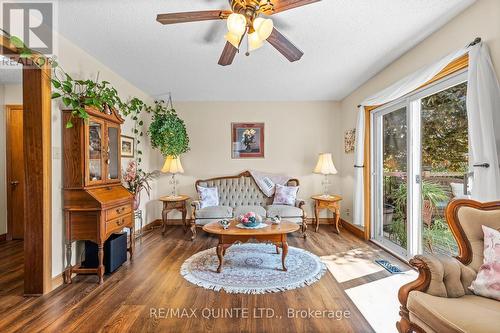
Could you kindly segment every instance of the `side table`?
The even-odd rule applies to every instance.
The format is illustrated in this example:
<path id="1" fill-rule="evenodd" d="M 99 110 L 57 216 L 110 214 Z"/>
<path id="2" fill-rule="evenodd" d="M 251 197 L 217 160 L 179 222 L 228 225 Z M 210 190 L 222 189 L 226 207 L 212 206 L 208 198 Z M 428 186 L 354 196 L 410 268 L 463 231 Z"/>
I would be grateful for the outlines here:
<path id="1" fill-rule="evenodd" d="M 175 210 L 182 212 L 182 221 L 186 232 L 188 227 L 186 222 L 187 208 L 187 201 L 191 198 L 186 195 L 179 195 L 177 196 L 166 196 L 159 198 L 159 201 L 163 202 L 162 221 L 162 235 L 166 234 L 165 233 L 168 220 L 168 213 Z"/>
<path id="2" fill-rule="evenodd" d="M 329 210 L 335 214 L 335 228 L 337 233 L 340 234 L 339 228 L 340 216 L 340 202 L 342 199 L 342 197 L 338 195 L 331 195 L 327 196 L 321 195 L 316 195 L 311 197 L 315 203 L 315 231 L 318 232 L 319 228 L 319 216 L 320 210 L 325 209 Z"/>

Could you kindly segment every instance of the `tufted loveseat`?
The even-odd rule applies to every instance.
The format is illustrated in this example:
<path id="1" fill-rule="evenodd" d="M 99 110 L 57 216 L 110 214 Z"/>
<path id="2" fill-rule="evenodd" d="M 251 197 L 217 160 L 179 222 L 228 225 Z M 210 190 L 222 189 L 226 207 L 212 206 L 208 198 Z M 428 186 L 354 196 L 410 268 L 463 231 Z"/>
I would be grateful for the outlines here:
<path id="1" fill-rule="evenodd" d="M 211 222 L 223 219 L 229 219 L 246 213 L 252 211 L 264 217 L 273 217 L 278 215 L 290 222 L 293 222 L 301 225 L 302 234 L 305 236 L 307 227 L 306 222 L 306 214 L 303 208 L 306 203 L 302 200 L 296 200 L 295 206 L 279 205 L 273 205 L 273 197 L 267 197 L 260 189 L 249 172 L 247 171 L 235 176 L 214 178 L 206 180 L 198 180 L 195 184 L 197 190 L 198 186 L 205 187 L 217 187 L 219 196 L 219 206 L 200 208 L 200 201 L 193 201 L 191 205 L 193 209 L 193 221 L 191 226 L 191 230 L 193 234 L 192 239 L 194 240 L 196 236 L 196 228 L 201 227 Z M 287 185 L 290 186 L 299 186 L 299 181 L 296 179 L 291 179 Z"/>

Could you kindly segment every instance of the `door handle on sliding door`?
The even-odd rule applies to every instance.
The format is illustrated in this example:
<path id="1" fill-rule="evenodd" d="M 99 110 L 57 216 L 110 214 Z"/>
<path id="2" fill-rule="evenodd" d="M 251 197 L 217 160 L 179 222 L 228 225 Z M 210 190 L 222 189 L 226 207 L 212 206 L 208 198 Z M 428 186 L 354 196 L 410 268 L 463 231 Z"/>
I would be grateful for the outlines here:
<path id="1" fill-rule="evenodd" d="M 10 182 L 11 186 L 15 186 L 19 185 L 19 181 L 12 181 Z"/>

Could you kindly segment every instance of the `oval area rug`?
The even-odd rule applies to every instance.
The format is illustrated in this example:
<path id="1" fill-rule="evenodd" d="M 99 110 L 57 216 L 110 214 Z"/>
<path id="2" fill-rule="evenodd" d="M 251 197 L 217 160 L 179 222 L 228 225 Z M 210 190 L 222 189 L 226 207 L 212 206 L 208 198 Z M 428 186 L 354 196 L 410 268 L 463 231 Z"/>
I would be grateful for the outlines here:
<path id="1" fill-rule="evenodd" d="M 308 286 L 319 280 L 326 271 L 326 267 L 316 255 L 301 249 L 289 246 L 288 253 L 286 260 L 287 272 L 282 270 L 281 253 L 277 255 L 275 246 L 270 244 L 247 244 L 234 245 L 227 249 L 221 274 L 216 271 L 219 263 L 215 247 L 197 253 L 189 258 L 183 263 L 180 272 L 183 277 L 190 282 L 204 288 L 219 291 L 223 290 L 228 293 L 260 294 L 285 291 Z"/>

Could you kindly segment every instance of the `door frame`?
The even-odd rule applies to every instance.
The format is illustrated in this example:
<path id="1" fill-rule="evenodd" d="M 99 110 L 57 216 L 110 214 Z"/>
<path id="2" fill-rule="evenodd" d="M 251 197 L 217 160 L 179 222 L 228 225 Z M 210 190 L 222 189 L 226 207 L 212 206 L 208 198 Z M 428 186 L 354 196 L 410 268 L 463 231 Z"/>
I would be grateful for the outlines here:
<path id="1" fill-rule="evenodd" d="M 23 105 L 14 105 L 6 104 L 5 107 L 5 117 L 6 149 L 6 180 L 12 179 L 11 178 L 12 169 L 11 171 L 10 149 L 9 133 L 10 131 L 10 122 L 13 111 L 19 111 L 23 112 Z M 12 230 L 13 232 L 13 225 L 12 212 L 10 208 L 12 201 L 11 192 L 9 189 L 10 184 L 6 183 L 7 213 L 7 233 L 6 240 L 13 240 Z M 24 210 L 24 204 L 23 207 Z"/>
<path id="2" fill-rule="evenodd" d="M 52 242 L 51 235 L 52 213 L 52 195 L 51 116 L 52 111 L 51 90 L 51 68 L 48 61 L 44 61 L 43 66 L 34 68 L 23 64 L 22 74 L 23 98 L 24 170 L 25 171 L 24 212 L 25 227 L 24 236 L 24 296 L 38 296 L 50 292 L 52 288 Z M 17 60 L 21 52 L 6 36 L 0 36 L 0 55 Z M 37 55 L 37 60 L 42 59 L 46 60 L 43 55 Z"/>

